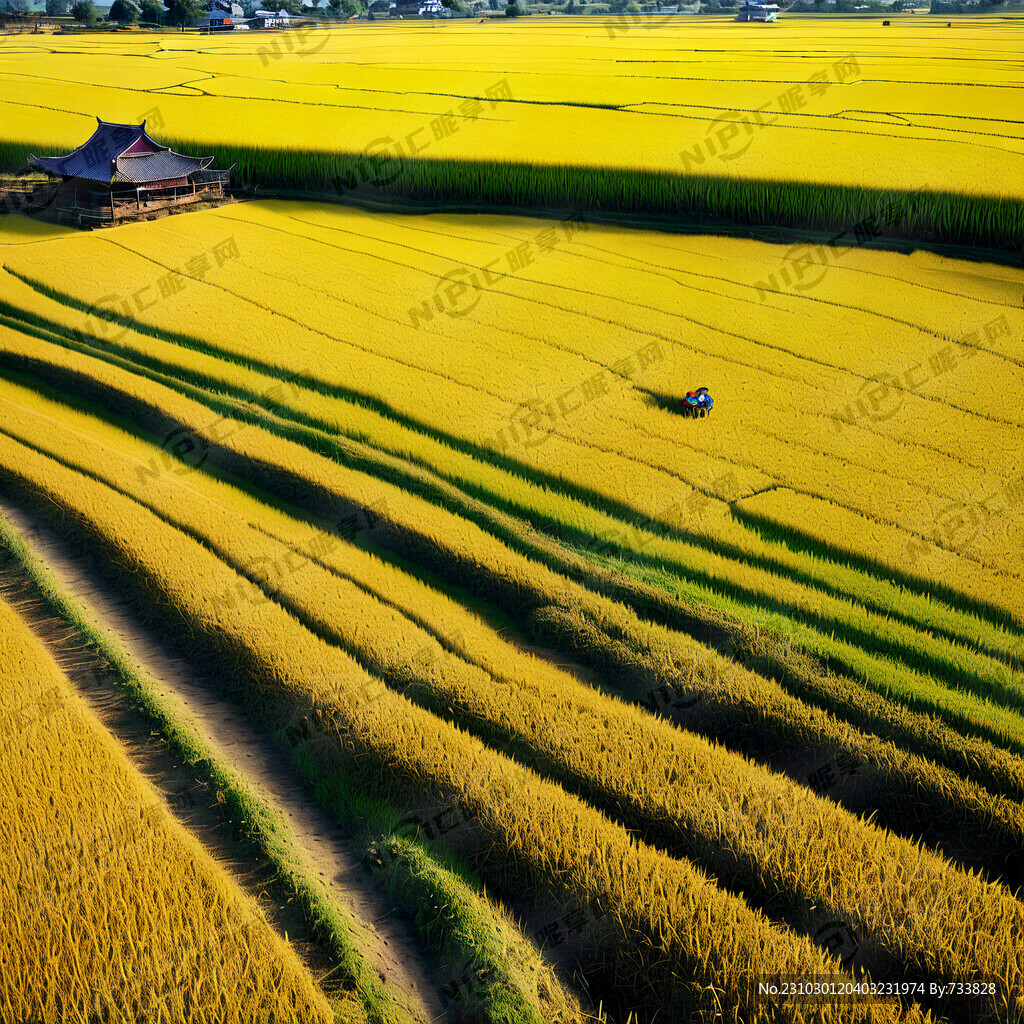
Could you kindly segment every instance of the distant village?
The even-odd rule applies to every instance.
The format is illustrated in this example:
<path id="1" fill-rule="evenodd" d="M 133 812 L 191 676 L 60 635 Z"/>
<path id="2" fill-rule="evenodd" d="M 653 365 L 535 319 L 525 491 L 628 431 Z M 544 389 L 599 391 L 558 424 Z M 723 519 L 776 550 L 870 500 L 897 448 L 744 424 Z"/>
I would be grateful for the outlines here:
<path id="1" fill-rule="evenodd" d="M 913 0 L 791 0 L 783 8 L 767 0 L 693 0 L 671 4 L 661 0 L 431 0 L 274 0 L 264 8 L 255 0 L 117 0 L 108 5 L 86 0 L 0 0 L 0 31 L 71 32 L 117 29 L 154 29 L 170 27 L 202 33 L 236 31 L 280 31 L 326 19 L 338 21 L 513 16 L 529 14 L 585 14 L 670 15 L 733 14 L 738 22 L 772 22 L 785 13 L 811 13 L 926 12 L 927 6 L 915 7 Z M 957 6 L 985 6 L 985 0 L 956 0 Z M 941 5 L 940 0 L 930 0 L 933 8 Z"/>

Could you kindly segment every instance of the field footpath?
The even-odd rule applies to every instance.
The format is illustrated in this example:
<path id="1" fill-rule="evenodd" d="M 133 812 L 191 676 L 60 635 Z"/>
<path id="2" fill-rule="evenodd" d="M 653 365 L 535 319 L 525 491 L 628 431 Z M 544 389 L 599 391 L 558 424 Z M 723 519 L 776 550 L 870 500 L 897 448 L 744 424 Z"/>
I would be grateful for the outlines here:
<path id="1" fill-rule="evenodd" d="M 249 723 L 237 707 L 214 696 L 213 685 L 204 682 L 191 664 L 172 653 L 153 628 L 144 625 L 117 591 L 95 574 L 85 575 L 87 565 L 69 543 L 29 511 L 5 498 L 0 505 L 0 513 L 18 530 L 27 548 L 44 564 L 63 590 L 73 595 L 161 685 L 161 697 L 169 693 L 184 704 L 193 723 L 218 756 L 238 772 L 269 805 L 287 819 L 304 859 L 318 874 L 333 898 L 364 926 L 359 949 L 377 975 L 406 1004 L 398 1020 L 445 1024 L 449 1017 L 428 969 L 412 927 L 394 913 L 396 906 L 361 867 L 362 851 L 342 838 L 338 824 L 307 795 L 283 752 L 274 747 Z M 202 812 L 203 791 L 202 772 L 184 769 L 162 740 L 141 744 L 140 737 L 153 734 L 152 725 L 117 692 L 109 666 L 74 634 L 44 606 L 20 566 L 0 572 L 0 583 L 26 586 L 32 595 L 27 601 L 19 592 L 18 611 L 61 665 L 71 660 L 91 684 L 77 689 L 103 723 L 122 742 L 129 756 L 161 790 L 170 809 L 190 831 L 198 832 L 205 846 L 238 861 L 238 849 L 224 839 L 222 815 Z M 325 951 L 302 948 L 313 941 L 297 909 L 274 907 L 269 916 L 277 930 L 301 928 L 298 952 L 314 971 L 329 961 Z M 235 863 L 234 878 L 267 908 L 266 886 L 274 871 L 252 873 L 251 865 Z"/>

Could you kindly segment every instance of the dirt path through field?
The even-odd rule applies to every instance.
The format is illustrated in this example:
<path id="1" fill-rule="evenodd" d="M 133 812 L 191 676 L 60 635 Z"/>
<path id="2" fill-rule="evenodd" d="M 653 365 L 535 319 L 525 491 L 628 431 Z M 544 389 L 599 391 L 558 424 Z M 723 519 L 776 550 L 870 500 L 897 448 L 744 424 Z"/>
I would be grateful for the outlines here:
<path id="1" fill-rule="evenodd" d="M 447 1014 L 410 924 L 399 917 L 397 907 L 373 883 L 359 863 L 361 851 L 345 840 L 338 825 L 309 798 L 286 757 L 251 725 L 236 706 L 216 698 L 214 684 L 170 650 L 158 631 L 141 622 L 128 602 L 93 569 L 90 559 L 21 505 L 3 497 L 0 511 L 15 527 L 31 550 L 48 566 L 63 587 L 88 606 L 96 621 L 115 636 L 142 667 L 163 684 L 160 693 L 175 693 L 185 704 L 194 722 L 218 753 L 241 773 L 265 801 L 286 816 L 305 855 L 339 902 L 364 924 L 371 940 L 360 945 L 370 964 L 391 987 L 406 995 L 405 1002 L 426 1022 L 447 1022 Z M 90 686 L 79 690 L 107 727 L 125 741 L 126 749 L 143 773 L 166 794 L 181 793 L 180 766 L 141 748 L 137 715 L 126 711 L 112 686 Z M 18 608 L 64 666 L 70 653 L 44 612 L 28 601 Z M 195 801 L 170 799 L 170 808 L 208 847 L 223 847 L 223 838 L 213 833 L 206 815 L 188 811 Z M 268 915 L 280 930 L 288 916 Z M 76 658 L 91 658 L 85 650 L 72 654 Z M 245 889 L 252 888 L 243 877 L 238 879 Z"/>

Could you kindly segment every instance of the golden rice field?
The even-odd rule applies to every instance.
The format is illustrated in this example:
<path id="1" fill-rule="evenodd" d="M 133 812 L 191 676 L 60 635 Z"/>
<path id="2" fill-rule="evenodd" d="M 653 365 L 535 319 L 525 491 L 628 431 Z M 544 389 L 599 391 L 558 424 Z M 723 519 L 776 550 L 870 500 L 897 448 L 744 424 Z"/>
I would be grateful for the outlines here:
<path id="1" fill-rule="evenodd" d="M 69 152 L 89 137 L 96 118 L 146 125 L 160 140 L 192 153 L 210 154 L 250 186 L 347 195 L 353 190 L 433 199 L 460 198 L 500 205 L 616 209 L 674 215 L 689 210 L 743 223 L 807 224 L 827 231 L 847 229 L 878 213 L 877 191 L 899 203 L 886 231 L 908 237 L 1019 248 L 1024 242 L 1020 53 L 1024 19 L 904 17 L 883 28 L 880 17 L 821 19 L 792 16 L 768 26 L 737 26 L 731 18 L 620 17 L 469 20 L 297 28 L 280 34 L 0 36 L 0 164 L 16 171 L 30 154 Z"/>
<path id="2" fill-rule="evenodd" d="M 1020 17 L 784 17 L 769 26 L 676 16 L 365 22 L 281 33 L 0 35 L 0 170 L 20 173 L 28 156 L 70 152 L 103 120 L 146 125 L 156 140 L 234 167 L 235 194 L 185 213 L 93 231 L 28 216 L 0 182 L 0 940 L 0 1024 L 256 1021 L 355 1024 L 1022 1024 L 1024 1013 L 1024 311 Z M 716 400 L 710 416 L 684 416 L 686 394 L 703 384 Z M 169 797 L 172 775 L 203 795 L 194 814 Z"/>
<path id="3" fill-rule="evenodd" d="M 269 927 L 262 914 L 210 855 L 171 817 L 164 804 L 81 700 L 72 685 L 9 604 L 0 601 L 0 673 L 3 707 L 0 768 L 0 805 L 5 825 L 4 854 L 0 868 L 0 897 L 4 926 L 4 968 L 0 978 L 0 1017 L 6 1021 L 37 1021 L 41 1024 L 92 1024 L 95 1020 L 328 1022 L 333 1019 L 326 1002 L 294 953 Z"/>
<path id="4" fill-rule="evenodd" d="M 774 25 L 738 28 L 729 17 L 634 19 L 624 16 L 508 21 L 350 25 L 342 29 L 293 30 L 290 34 L 21 36 L 0 40 L 0 117 L 6 141 L 50 152 L 81 144 L 98 114 L 106 120 L 136 123 L 145 117 L 151 131 L 211 153 L 226 146 L 348 152 L 379 151 L 434 160 L 532 161 L 541 164 L 679 171 L 884 188 L 933 189 L 1024 199 L 1019 57 L 1024 20 L 961 18 L 948 30 L 945 17 L 901 18 L 885 29 L 880 17 L 829 21 L 790 16 Z"/>
<path id="5" fill-rule="evenodd" d="M 1024 609 L 1020 451 L 1024 272 L 996 264 L 851 247 L 823 264 L 785 244 L 619 227 L 577 217 L 377 213 L 334 205 L 265 200 L 90 233 L 9 215 L 0 224 L 0 501 L 16 501 L 103 560 L 105 581 L 186 654 L 222 672 L 224 692 L 282 747 L 340 825 L 371 839 L 368 863 L 413 915 L 439 997 L 452 1020 L 618 1020 L 1017 1021 L 1024 992 L 1024 855 Z M 759 990 L 758 981 L 829 978 L 832 984 L 904 985 L 902 999 L 793 999 Z M 466 947 L 443 907 L 458 905 L 490 965 L 452 972 L 435 950 Z M 717 397 L 711 418 L 682 418 L 680 397 L 705 382 Z M 991 985 L 972 1000 L 929 991 L 944 978 Z"/>

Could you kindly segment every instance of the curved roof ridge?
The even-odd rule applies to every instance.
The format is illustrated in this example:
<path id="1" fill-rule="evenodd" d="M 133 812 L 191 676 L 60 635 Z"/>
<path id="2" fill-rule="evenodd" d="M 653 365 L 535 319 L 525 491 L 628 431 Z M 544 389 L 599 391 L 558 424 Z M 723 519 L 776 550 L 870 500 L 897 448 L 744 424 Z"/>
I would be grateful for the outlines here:
<path id="1" fill-rule="evenodd" d="M 194 171 L 207 168 L 213 161 L 213 157 L 195 157 L 179 153 L 153 139 L 145 129 L 145 120 L 140 124 L 126 124 L 104 121 L 97 116 L 97 126 L 90 138 L 70 153 L 57 157 L 31 157 L 31 165 L 56 176 L 73 177 L 109 184 L 114 181 L 143 183 L 185 176 Z M 127 153 L 129 149 L 144 139 L 151 148 L 142 153 Z"/>

